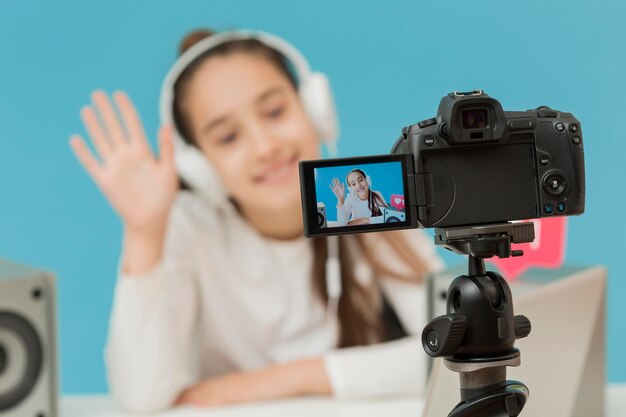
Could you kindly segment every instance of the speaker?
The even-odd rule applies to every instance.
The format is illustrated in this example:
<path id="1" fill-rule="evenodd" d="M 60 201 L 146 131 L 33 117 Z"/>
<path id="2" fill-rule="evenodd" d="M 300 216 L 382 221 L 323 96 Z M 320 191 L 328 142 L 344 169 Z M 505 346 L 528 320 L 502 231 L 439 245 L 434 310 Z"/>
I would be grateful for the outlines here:
<path id="1" fill-rule="evenodd" d="M 384 223 L 390 223 L 403 222 L 407 219 L 406 218 L 405 212 L 391 207 L 385 207 L 383 211 L 384 219 Z"/>
<path id="2" fill-rule="evenodd" d="M 318 228 L 325 228 L 327 227 L 326 212 L 326 207 L 324 203 L 320 202 L 317 203 L 317 208 Z"/>
<path id="3" fill-rule="evenodd" d="M 0 417 L 58 417 L 58 384 L 57 380 L 55 283 L 53 274 L 0 259 Z"/>

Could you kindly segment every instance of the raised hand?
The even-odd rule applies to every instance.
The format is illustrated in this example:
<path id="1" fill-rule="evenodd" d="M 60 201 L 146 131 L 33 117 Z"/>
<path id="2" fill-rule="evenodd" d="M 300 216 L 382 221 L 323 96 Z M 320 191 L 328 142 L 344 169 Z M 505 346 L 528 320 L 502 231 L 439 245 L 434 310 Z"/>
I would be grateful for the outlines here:
<path id="1" fill-rule="evenodd" d="M 70 145 L 76 157 L 98 186 L 125 224 L 126 228 L 147 232 L 164 227 L 178 187 L 178 183 L 173 156 L 173 134 L 171 126 L 162 126 L 159 132 L 159 158 L 155 156 L 151 150 L 138 114 L 129 97 L 124 92 L 117 92 L 112 96 L 119 112 L 119 118 L 108 96 L 103 91 L 97 91 L 92 94 L 93 105 L 87 105 L 81 111 L 81 117 L 96 151 L 96 156 L 92 153 L 80 135 L 73 135 L 70 139 Z"/>
<path id="2" fill-rule="evenodd" d="M 332 183 L 333 184 L 329 185 L 331 189 L 337 198 L 338 202 L 338 205 L 343 205 L 345 200 L 345 185 L 337 178 L 333 178 Z"/>

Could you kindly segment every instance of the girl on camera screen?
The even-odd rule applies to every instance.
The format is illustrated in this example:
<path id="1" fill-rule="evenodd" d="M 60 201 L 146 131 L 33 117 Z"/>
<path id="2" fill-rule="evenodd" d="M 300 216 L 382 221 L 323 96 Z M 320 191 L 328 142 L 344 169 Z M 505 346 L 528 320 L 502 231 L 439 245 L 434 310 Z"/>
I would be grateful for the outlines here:
<path id="1" fill-rule="evenodd" d="M 352 170 L 347 174 L 345 183 L 350 191 L 346 197 L 346 189 L 343 183 L 340 182 L 338 178 L 334 178 L 330 186 L 337 199 L 337 222 L 339 226 L 371 224 L 382 223 L 384 218 L 382 208 L 389 206 L 380 192 L 370 189 L 371 185 L 371 178 L 366 174 L 364 170 L 356 168 Z"/>

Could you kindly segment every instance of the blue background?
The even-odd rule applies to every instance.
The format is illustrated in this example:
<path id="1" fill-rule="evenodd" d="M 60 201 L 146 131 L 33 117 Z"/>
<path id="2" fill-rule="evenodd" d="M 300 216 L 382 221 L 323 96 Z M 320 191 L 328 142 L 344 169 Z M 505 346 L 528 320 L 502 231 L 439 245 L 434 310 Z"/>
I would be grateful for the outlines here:
<path id="1" fill-rule="evenodd" d="M 390 198 L 391 194 L 397 194 L 404 195 L 402 171 L 402 166 L 400 162 L 385 163 L 350 165 L 338 167 L 315 168 L 316 197 L 316 202 L 322 202 L 326 205 L 327 219 L 333 221 L 337 221 L 337 198 L 330 187 L 333 178 L 338 178 L 345 187 L 346 197 L 350 191 L 346 183 L 346 177 L 347 173 L 354 169 L 361 169 L 370 177 L 372 185 L 370 189 L 381 193 L 389 206 L 391 202 Z"/>
<path id="2" fill-rule="evenodd" d="M 308 57 L 314 68 L 326 72 L 332 82 L 342 128 L 340 156 L 387 153 L 403 126 L 434 115 L 441 96 L 451 91 L 480 88 L 501 101 L 505 110 L 523 110 L 545 105 L 571 112 L 582 122 L 586 147 L 587 185 L 587 210 L 584 216 L 570 219 L 567 262 L 583 264 L 607 264 L 610 271 L 608 297 L 608 378 L 613 382 L 626 380 L 626 302 L 626 266 L 620 240 L 626 231 L 621 219 L 626 202 L 625 188 L 624 99 L 626 72 L 626 2 L 619 0 L 578 1 L 530 0 L 522 2 L 488 1 L 343 1 L 320 0 L 304 2 L 272 1 L 111 1 L 104 2 L 3 0 L 0 4 L 0 179 L 1 189 L 0 256 L 55 271 L 59 278 L 60 316 L 60 350 L 63 393 L 107 391 L 102 356 L 120 246 L 120 222 L 69 151 L 68 138 L 74 132 L 84 133 L 78 114 L 94 88 L 127 90 L 136 103 L 152 139 L 158 126 L 157 99 L 162 78 L 175 58 L 178 41 L 190 29 L 205 26 L 221 29 L 250 27 L 271 31 L 291 41 Z M 449 262 L 458 263 L 458 256 L 444 255 Z"/>

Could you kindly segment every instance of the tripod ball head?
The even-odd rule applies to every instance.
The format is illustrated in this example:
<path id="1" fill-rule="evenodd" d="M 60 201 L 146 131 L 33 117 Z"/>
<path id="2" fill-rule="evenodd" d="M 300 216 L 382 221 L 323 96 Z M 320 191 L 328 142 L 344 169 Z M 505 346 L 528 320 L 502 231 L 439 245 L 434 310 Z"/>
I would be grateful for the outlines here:
<path id="1" fill-rule="evenodd" d="M 502 277 L 495 272 L 487 271 L 482 275 L 463 275 L 456 278 L 449 287 L 447 301 L 447 314 L 434 319 L 427 325 L 422 334 L 422 344 L 428 355 L 435 357 L 451 357 L 457 359 L 495 358 L 511 354 L 514 350 L 515 339 L 527 336 L 530 332 L 530 322 L 525 316 L 514 316 L 511 291 Z"/>

